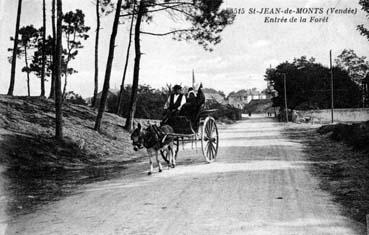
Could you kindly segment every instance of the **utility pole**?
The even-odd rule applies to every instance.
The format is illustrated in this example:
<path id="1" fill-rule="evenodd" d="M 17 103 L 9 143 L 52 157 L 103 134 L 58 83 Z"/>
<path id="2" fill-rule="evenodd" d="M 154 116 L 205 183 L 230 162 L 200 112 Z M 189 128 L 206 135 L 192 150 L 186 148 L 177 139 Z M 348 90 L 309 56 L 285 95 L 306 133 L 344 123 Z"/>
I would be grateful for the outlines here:
<path id="1" fill-rule="evenodd" d="M 285 109 L 286 121 L 288 124 L 288 112 L 287 99 L 286 84 L 286 73 L 283 73 L 284 81 L 284 95 Z"/>
<path id="2" fill-rule="evenodd" d="M 334 86 L 333 75 L 332 58 L 332 50 L 330 50 L 330 65 L 331 81 L 331 121 L 333 124 L 334 120 Z"/>
<path id="3" fill-rule="evenodd" d="M 195 81 L 194 68 L 192 71 L 192 88 L 195 89 Z"/>

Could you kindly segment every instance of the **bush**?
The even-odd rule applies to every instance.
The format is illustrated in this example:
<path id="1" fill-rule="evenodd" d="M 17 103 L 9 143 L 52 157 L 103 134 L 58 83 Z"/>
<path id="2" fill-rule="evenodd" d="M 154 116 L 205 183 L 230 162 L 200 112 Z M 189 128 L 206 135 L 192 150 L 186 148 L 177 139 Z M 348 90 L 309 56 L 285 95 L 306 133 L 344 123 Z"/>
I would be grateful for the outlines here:
<path id="1" fill-rule="evenodd" d="M 67 92 L 65 96 L 66 97 L 66 101 L 69 103 L 80 105 L 87 105 L 86 101 L 83 99 L 81 95 L 77 94 L 72 91 L 68 92 Z"/>
<path id="2" fill-rule="evenodd" d="M 353 124 L 345 124 L 327 125 L 320 127 L 317 131 L 321 134 L 326 134 L 331 133 L 330 138 L 336 141 L 342 141 L 349 145 L 354 147 L 354 149 L 369 152 L 369 121 L 361 123 Z"/>
<path id="3" fill-rule="evenodd" d="M 243 111 L 245 113 L 267 113 L 272 107 L 272 103 L 271 99 L 266 99 L 262 100 L 251 100 L 249 103 L 244 106 Z"/>
<path id="4" fill-rule="evenodd" d="M 144 85 L 139 86 L 137 96 L 138 96 L 135 115 L 136 118 L 151 119 L 162 119 L 162 115 L 164 110 L 163 108 L 165 103 L 167 99 L 167 94 L 160 90 L 151 88 L 150 86 Z M 124 117 L 128 116 L 131 88 L 132 87 L 128 86 L 123 91 L 121 111 L 120 115 Z M 107 110 L 110 112 L 116 112 L 117 109 L 118 97 L 113 95 L 108 98 L 107 105 Z"/>
<path id="5" fill-rule="evenodd" d="M 218 109 L 210 116 L 213 116 L 217 120 L 226 118 L 233 121 L 242 119 L 242 110 L 240 109 L 238 109 L 230 105 L 224 105 L 219 103 L 215 100 L 207 100 L 205 104 L 205 110 L 212 109 Z"/>

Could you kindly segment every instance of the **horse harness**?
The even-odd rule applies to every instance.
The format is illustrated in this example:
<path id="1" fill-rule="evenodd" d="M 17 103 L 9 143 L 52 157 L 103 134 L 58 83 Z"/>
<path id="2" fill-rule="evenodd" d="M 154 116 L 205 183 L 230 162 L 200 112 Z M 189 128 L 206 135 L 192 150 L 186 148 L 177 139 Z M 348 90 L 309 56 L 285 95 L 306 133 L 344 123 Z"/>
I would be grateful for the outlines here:
<path id="1" fill-rule="evenodd" d="M 148 149 L 151 148 L 158 150 L 162 148 L 166 145 L 170 143 L 171 140 L 169 139 L 167 134 L 162 131 L 161 131 L 159 127 L 155 125 L 150 125 L 147 130 L 143 137 L 143 143 L 144 147 Z"/>

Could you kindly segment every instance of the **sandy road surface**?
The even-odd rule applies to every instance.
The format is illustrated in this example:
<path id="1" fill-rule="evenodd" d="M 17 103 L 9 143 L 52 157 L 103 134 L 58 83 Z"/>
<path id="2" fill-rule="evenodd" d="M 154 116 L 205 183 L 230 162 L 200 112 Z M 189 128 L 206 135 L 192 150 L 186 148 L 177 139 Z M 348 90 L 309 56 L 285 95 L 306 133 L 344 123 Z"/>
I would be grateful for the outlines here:
<path id="1" fill-rule="evenodd" d="M 146 176 L 147 164 L 138 163 L 132 165 L 122 177 L 83 186 L 77 189 L 77 193 L 58 201 L 49 203 L 36 212 L 11 219 L 3 228 L 4 234 L 346 234 L 363 234 L 364 228 L 340 214 L 339 206 L 333 203 L 330 195 L 318 188 L 319 181 L 307 171 L 309 163 L 305 161 L 302 151 L 303 146 L 296 140 L 290 140 L 283 136 L 284 125 L 265 118 L 252 118 L 220 129 L 220 150 L 217 163 L 205 164 L 200 152 L 189 149 L 180 152 L 177 168 Z"/>

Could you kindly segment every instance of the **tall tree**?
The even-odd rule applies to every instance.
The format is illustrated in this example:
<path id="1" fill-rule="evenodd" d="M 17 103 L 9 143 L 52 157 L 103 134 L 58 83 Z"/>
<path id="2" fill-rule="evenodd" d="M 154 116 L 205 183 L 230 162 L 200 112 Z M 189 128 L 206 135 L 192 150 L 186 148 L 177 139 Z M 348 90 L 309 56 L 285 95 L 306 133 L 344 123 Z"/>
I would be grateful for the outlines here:
<path id="1" fill-rule="evenodd" d="M 369 98 L 368 85 L 369 87 L 368 73 L 365 80 L 364 78 L 362 81 L 363 104 L 364 107 L 369 105 Z M 360 0 L 359 3 L 362 7 L 362 10 L 366 12 L 366 16 L 369 20 L 369 0 Z M 365 36 L 369 41 L 369 30 L 362 24 L 360 25 L 358 25 L 357 28 L 363 36 Z"/>
<path id="2" fill-rule="evenodd" d="M 28 96 L 30 96 L 30 76 L 31 70 L 29 66 L 29 64 L 28 49 L 32 49 L 35 45 L 38 37 L 38 30 L 31 25 L 29 26 L 22 27 L 19 31 L 20 36 L 21 34 L 21 44 L 23 47 L 25 63 L 25 67 L 21 68 L 23 72 L 26 72 L 27 76 L 27 86 Z"/>
<path id="3" fill-rule="evenodd" d="M 111 0 L 96 0 L 95 4 L 96 22 L 95 46 L 95 59 L 94 64 L 95 62 L 94 73 L 94 89 L 92 101 L 92 107 L 95 107 L 96 103 L 96 99 L 98 91 L 98 76 L 99 68 L 98 64 L 99 50 L 99 41 L 100 33 L 101 25 L 100 27 L 101 16 L 102 14 L 107 15 L 111 13 L 114 6 L 114 5 Z"/>
<path id="4" fill-rule="evenodd" d="M 137 91 L 139 80 L 140 61 L 141 57 L 140 44 L 140 35 L 142 34 L 156 36 L 161 36 L 172 35 L 174 39 L 181 41 L 182 40 L 193 40 L 198 42 L 206 50 L 211 51 L 213 50 L 212 46 L 220 43 L 221 39 L 220 34 L 227 25 L 232 24 L 235 16 L 230 10 L 221 10 L 221 6 L 224 0 L 199 0 L 195 1 L 179 0 L 141 0 L 138 5 L 138 9 L 133 13 L 137 16 L 135 30 L 135 55 L 133 81 L 131 98 L 130 103 L 130 111 L 126 121 L 125 127 L 127 130 L 131 130 L 133 126 L 133 117 L 134 119 L 137 100 Z M 150 22 L 153 17 L 153 14 L 161 11 L 167 11 L 172 19 L 182 19 L 183 21 L 187 21 L 188 28 L 177 28 L 177 29 L 162 33 L 158 33 L 146 32 L 141 30 L 141 23 L 143 18 L 146 17 L 146 22 Z M 124 16 L 131 15 L 132 14 L 127 14 Z"/>
<path id="5" fill-rule="evenodd" d="M 52 0 L 52 12 L 51 16 L 52 28 L 53 48 L 54 53 L 56 49 L 56 30 L 55 13 L 55 6 L 56 4 L 55 0 Z M 56 70 L 55 65 L 56 63 L 54 61 L 55 57 L 53 57 L 53 61 L 52 65 L 53 67 L 52 72 L 52 76 L 51 81 L 49 98 L 52 99 L 56 98 L 55 97 L 55 72 Z"/>
<path id="6" fill-rule="evenodd" d="M 144 14 L 144 7 L 145 9 L 144 1 L 141 1 L 139 5 L 138 10 L 135 28 L 135 59 L 134 64 L 133 79 L 131 95 L 129 109 L 128 117 L 126 121 L 125 128 L 130 131 L 133 127 L 133 123 L 134 115 L 136 110 L 137 94 L 139 75 L 140 70 L 139 67 L 141 58 L 140 37 L 140 31 L 142 20 L 142 18 Z"/>
<path id="7" fill-rule="evenodd" d="M 98 55 L 99 49 L 98 51 L 99 43 L 100 24 L 100 1 L 98 0 L 96 0 L 96 4 L 95 8 L 96 14 L 96 26 L 95 45 L 95 59 L 94 78 L 94 91 L 92 101 L 92 107 L 95 107 L 96 103 L 96 99 L 98 91 Z"/>
<path id="8" fill-rule="evenodd" d="M 50 77 L 53 71 L 53 63 L 54 43 L 54 39 L 49 35 L 47 39 L 44 42 L 42 38 L 38 42 L 30 65 L 30 69 L 35 75 L 41 79 L 43 74 L 44 75 L 44 79 L 46 82 L 46 77 Z M 41 29 L 41 34 L 42 32 L 42 27 Z"/>
<path id="9" fill-rule="evenodd" d="M 120 88 L 117 105 L 117 112 L 115 112 L 119 115 L 121 111 L 122 102 L 123 96 L 125 79 L 129 61 L 130 50 L 132 41 L 132 34 L 134 23 L 134 15 L 132 14 L 129 32 L 129 36 L 127 49 L 126 54 L 125 63 L 123 73 L 122 80 Z M 136 1 L 134 0 L 132 9 L 134 10 L 136 5 Z M 133 11 L 132 12 L 133 14 Z"/>
<path id="10" fill-rule="evenodd" d="M 46 39 L 46 5 L 45 0 L 43 0 L 43 18 L 42 37 L 42 49 L 43 47 L 42 54 L 42 61 L 41 80 L 41 92 L 40 96 L 43 97 L 45 96 L 45 75 L 46 57 L 46 45 L 45 47 Z"/>
<path id="11" fill-rule="evenodd" d="M 78 49 L 84 48 L 80 39 L 87 40 L 89 36 L 87 33 L 91 27 L 85 26 L 85 14 L 80 10 L 78 9 L 74 12 L 70 11 L 63 15 L 63 23 L 62 27 L 66 40 L 66 44 L 64 52 L 65 56 L 65 64 L 66 68 L 64 68 L 66 72 L 64 75 L 64 81 L 63 98 L 66 92 L 68 74 L 71 74 L 78 71 L 69 68 L 68 66 L 70 61 L 74 59 L 78 53 Z"/>
<path id="12" fill-rule="evenodd" d="M 15 32 L 13 48 L 13 54 L 11 64 L 11 70 L 10 83 L 7 95 L 11 95 L 12 97 L 14 90 L 15 79 L 16 61 L 16 57 L 18 45 L 18 37 L 20 22 L 21 13 L 22 5 L 22 0 L 18 0 L 18 6 L 16 22 Z"/>
<path id="13" fill-rule="evenodd" d="M 353 81 L 360 85 L 361 85 L 364 78 L 365 78 L 369 71 L 369 62 L 367 61 L 365 56 L 359 56 L 351 49 L 344 49 L 340 55 L 335 60 L 336 65 L 341 68 L 347 71 L 348 71 L 349 74 Z"/>
<path id="14" fill-rule="evenodd" d="M 24 58 L 25 65 L 22 69 L 22 72 L 26 72 L 27 76 L 27 93 L 29 97 L 30 95 L 30 74 L 31 72 L 29 64 L 29 50 L 34 48 L 36 44 L 38 37 L 38 31 L 33 25 L 29 25 L 27 26 L 21 27 L 19 30 L 18 37 L 20 37 L 18 40 L 18 46 L 16 50 L 16 55 L 19 57 L 23 56 Z M 15 39 L 11 37 L 11 40 L 15 41 L 17 39 Z M 14 53 L 13 49 L 8 49 L 9 51 L 13 51 L 13 55 Z M 14 60 L 11 56 L 11 60 L 13 61 Z"/>
<path id="15" fill-rule="evenodd" d="M 98 111 L 98 115 L 97 115 L 94 129 L 98 131 L 100 130 L 101 123 L 106 104 L 109 87 L 111 73 L 113 60 L 114 56 L 115 42 L 118 29 L 120 12 L 122 7 L 122 0 L 118 0 L 113 24 L 111 37 L 110 40 L 108 56 L 105 74 L 103 89 L 101 98 Z"/>
<path id="16" fill-rule="evenodd" d="M 367 61 L 365 56 L 359 56 L 351 49 L 344 49 L 340 55 L 339 55 L 335 61 L 338 67 L 339 67 L 347 71 L 352 80 L 361 87 L 362 99 L 362 106 L 364 107 L 366 106 L 365 89 L 365 79 L 367 76 L 369 72 L 369 62 Z"/>
<path id="17" fill-rule="evenodd" d="M 44 74 L 44 78 L 46 82 L 46 78 L 55 73 L 53 60 L 53 56 L 55 48 L 55 40 L 49 35 L 45 41 L 41 38 L 39 38 L 32 60 L 31 64 L 29 66 L 30 71 L 34 73 L 38 77 L 41 79 L 43 72 Z M 67 51 L 63 50 L 61 61 L 61 76 L 69 75 L 74 73 L 77 71 L 73 68 L 69 67 L 67 69 L 66 61 L 66 57 Z M 43 31 L 42 26 L 39 30 L 41 36 Z M 43 68 L 45 65 L 45 69 Z"/>
<path id="18" fill-rule="evenodd" d="M 62 104 L 61 81 L 61 68 L 62 46 L 62 22 L 63 18 L 62 7 L 62 0 L 57 0 L 57 22 L 56 31 L 57 29 L 56 36 L 56 45 L 54 53 L 55 73 L 55 111 L 56 109 L 55 136 L 56 140 L 61 141 L 63 140 L 63 136 L 62 115 Z"/>
<path id="19" fill-rule="evenodd" d="M 369 20 L 369 14 L 368 16 L 369 10 L 369 0 L 359 0 L 359 4 L 361 5 L 363 12 L 364 10 L 367 14 L 366 16 Z M 365 36 L 369 41 L 369 30 L 362 24 L 360 25 L 359 26 L 358 24 L 357 29 L 360 31 L 361 35 Z"/>

